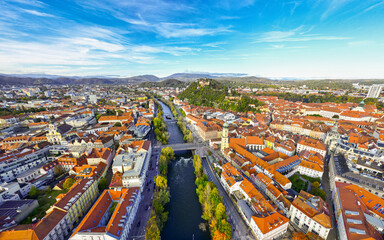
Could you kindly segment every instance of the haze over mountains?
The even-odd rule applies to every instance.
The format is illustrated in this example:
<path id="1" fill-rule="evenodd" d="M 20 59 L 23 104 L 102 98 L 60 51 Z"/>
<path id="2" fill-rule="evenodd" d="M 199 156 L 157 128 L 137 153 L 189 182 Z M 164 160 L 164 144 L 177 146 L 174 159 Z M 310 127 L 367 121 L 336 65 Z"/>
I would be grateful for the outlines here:
<path id="1" fill-rule="evenodd" d="M 5 85 L 29 85 L 52 84 L 71 84 L 69 85 L 78 84 L 135 84 L 143 82 L 158 82 L 164 80 L 171 79 L 175 79 L 183 81 L 193 81 L 200 78 L 241 78 L 246 76 L 246 74 L 230 73 L 176 73 L 169 76 L 161 78 L 153 75 L 142 75 L 122 78 L 117 76 L 89 76 L 85 77 L 73 76 L 68 77 L 68 76 L 51 75 L 41 74 L 0 74 L 0 84 Z M 259 78 L 253 77 L 251 77 L 257 79 Z"/>
<path id="2" fill-rule="evenodd" d="M 108 84 L 137 84 L 146 83 L 141 86 L 151 87 L 154 86 L 169 86 L 183 86 L 184 84 L 176 81 L 189 82 L 202 78 L 208 78 L 231 83 L 251 83 L 274 84 L 283 84 L 292 83 L 296 85 L 299 84 L 312 84 L 315 82 L 331 81 L 332 82 L 346 82 L 350 85 L 353 83 L 362 82 L 370 84 L 379 83 L 384 84 L 384 79 L 318 79 L 314 80 L 298 79 L 271 79 L 262 77 L 248 76 L 246 74 L 236 73 L 176 73 L 166 77 L 160 78 L 154 75 L 141 75 L 129 77 L 109 76 L 88 76 L 84 77 L 76 76 L 65 76 L 41 74 L 0 74 L 0 85 L 23 85 L 27 86 L 36 85 L 42 85 L 46 84 L 51 85 L 69 85 L 86 84 L 90 85 L 95 84 L 99 85 Z M 169 82 L 164 82 L 164 80 L 173 80 Z"/>

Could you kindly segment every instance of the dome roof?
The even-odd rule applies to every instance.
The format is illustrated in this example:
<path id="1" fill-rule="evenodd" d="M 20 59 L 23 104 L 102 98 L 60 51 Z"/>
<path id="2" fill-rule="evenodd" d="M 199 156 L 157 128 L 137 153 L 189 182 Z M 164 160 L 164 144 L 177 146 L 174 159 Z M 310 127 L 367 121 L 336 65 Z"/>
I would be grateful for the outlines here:
<path id="1" fill-rule="evenodd" d="M 364 100 L 362 100 L 359 104 L 358 106 L 364 108 L 365 104 Z"/>

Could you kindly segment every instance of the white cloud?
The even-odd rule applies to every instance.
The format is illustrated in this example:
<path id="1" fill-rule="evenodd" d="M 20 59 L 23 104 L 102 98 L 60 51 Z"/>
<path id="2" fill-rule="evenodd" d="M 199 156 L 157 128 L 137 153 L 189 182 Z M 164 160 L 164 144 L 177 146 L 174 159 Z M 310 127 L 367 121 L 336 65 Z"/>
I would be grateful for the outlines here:
<path id="1" fill-rule="evenodd" d="M 367 40 L 364 40 L 360 41 L 356 41 L 348 42 L 348 46 L 352 47 L 356 47 L 367 46 L 373 44 L 373 41 Z"/>
<path id="2" fill-rule="evenodd" d="M 197 48 L 183 47 L 173 47 L 163 46 L 157 47 L 142 45 L 140 46 L 136 46 L 132 47 L 132 49 L 134 52 L 145 53 L 165 53 L 170 54 L 176 56 L 188 55 L 195 54 L 201 50 Z"/>
<path id="3" fill-rule="evenodd" d="M 220 33 L 231 32 L 230 27 L 207 28 L 201 28 L 197 27 L 193 24 L 175 23 L 161 23 L 155 27 L 155 31 L 157 32 L 162 36 L 166 38 L 174 38 L 195 37 L 209 35 L 214 35 Z"/>
<path id="4" fill-rule="evenodd" d="M 25 9 L 24 10 L 24 11 L 30 14 L 43 17 L 55 17 L 54 15 L 41 12 L 35 10 Z"/>
<path id="5" fill-rule="evenodd" d="M 329 4 L 326 9 L 321 16 L 321 20 L 323 20 L 327 18 L 339 9 L 347 4 L 353 0 L 331 0 Z"/>
<path id="6" fill-rule="evenodd" d="M 310 30 L 306 30 L 301 26 L 293 30 L 287 31 L 272 31 L 263 33 L 260 38 L 256 39 L 253 43 L 261 43 L 265 42 L 269 43 L 278 42 L 294 42 L 317 41 L 322 41 L 341 40 L 345 40 L 350 39 L 349 37 L 329 36 L 320 35 L 316 34 L 309 34 L 307 33 L 313 29 L 314 28 L 310 28 Z"/>
<path id="7" fill-rule="evenodd" d="M 201 46 L 214 48 L 218 48 L 221 46 L 219 45 L 224 45 L 228 43 L 223 41 L 221 42 L 214 42 L 202 44 Z"/>
<path id="8" fill-rule="evenodd" d="M 271 47 L 267 49 L 301 49 L 308 48 L 308 46 L 287 46 L 284 44 L 274 44 L 270 46 Z"/>
<path id="9" fill-rule="evenodd" d="M 377 3 L 372 5 L 369 7 L 363 10 L 363 12 L 367 12 L 370 11 L 375 8 L 380 6 L 384 5 L 384 1 L 381 1 Z"/>
<path id="10" fill-rule="evenodd" d="M 91 50 L 102 50 L 108 52 L 114 52 L 121 51 L 125 49 L 122 45 L 118 44 L 109 43 L 107 42 L 92 38 L 83 38 L 79 37 L 79 38 L 68 39 L 64 39 L 64 41 L 68 41 L 68 42 L 73 44 L 74 46 L 87 47 Z"/>
<path id="11" fill-rule="evenodd" d="M 282 40 L 287 39 L 287 38 L 295 35 L 296 34 L 295 31 L 270 31 L 272 32 L 267 32 L 261 35 L 263 36 L 259 39 L 259 40 L 263 42 L 278 42 Z"/>
<path id="12" fill-rule="evenodd" d="M 38 7 L 42 7 L 46 6 L 46 4 L 40 1 L 34 0 L 5 0 L 5 2 L 16 3 L 28 5 Z"/>

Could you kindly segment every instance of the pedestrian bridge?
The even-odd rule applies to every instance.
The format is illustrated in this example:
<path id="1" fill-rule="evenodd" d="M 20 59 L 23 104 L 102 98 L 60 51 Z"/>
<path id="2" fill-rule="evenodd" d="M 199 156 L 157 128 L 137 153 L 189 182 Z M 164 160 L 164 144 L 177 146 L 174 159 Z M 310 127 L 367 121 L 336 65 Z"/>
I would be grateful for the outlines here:
<path id="1" fill-rule="evenodd" d="M 171 120 L 165 120 L 166 123 L 177 123 L 177 120 L 173 119 Z"/>
<path id="2" fill-rule="evenodd" d="M 191 143 L 180 143 L 178 144 L 173 144 L 163 145 L 162 148 L 169 147 L 173 148 L 174 151 L 192 150 L 194 150 L 198 148 L 197 144 Z"/>

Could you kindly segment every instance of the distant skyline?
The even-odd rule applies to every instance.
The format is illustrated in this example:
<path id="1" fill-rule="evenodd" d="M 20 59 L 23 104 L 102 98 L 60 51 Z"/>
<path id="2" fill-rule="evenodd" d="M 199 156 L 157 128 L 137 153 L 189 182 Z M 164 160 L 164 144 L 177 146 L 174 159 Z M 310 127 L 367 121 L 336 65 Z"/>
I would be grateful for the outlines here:
<path id="1" fill-rule="evenodd" d="M 74 76 L 93 76 L 112 75 L 129 76 L 151 74 L 163 77 L 179 72 L 243 73 L 255 76 L 274 78 L 384 78 L 384 0 L 309 0 L 305 1 L 261 0 L 223 0 L 219 1 L 203 0 L 173 0 L 169 1 L 159 0 L 106 0 L 102 1 L 80 0 L 54 0 L 48 1 L 26 0 L 2 0 L 0 4 L 0 73 L 11 74 L 39 73 Z"/>

